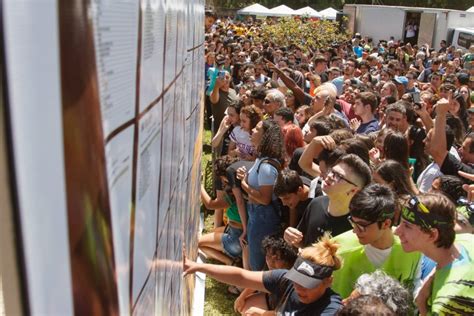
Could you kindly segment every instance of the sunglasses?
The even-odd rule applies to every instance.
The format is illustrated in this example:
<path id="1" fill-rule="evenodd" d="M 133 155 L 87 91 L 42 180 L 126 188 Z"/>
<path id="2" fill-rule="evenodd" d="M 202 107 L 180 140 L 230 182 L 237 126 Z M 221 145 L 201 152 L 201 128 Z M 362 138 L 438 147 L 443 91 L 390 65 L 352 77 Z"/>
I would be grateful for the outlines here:
<path id="1" fill-rule="evenodd" d="M 351 181 L 338 172 L 331 169 L 330 169 L 327 175 L 332 177 L 336 182 L 341 182 L 339 181 L 343 180 L 357 187 L 359 186 L 355 183 Z"/>
<path id="2" fill-rule="evenodd" d="M 264 99 L 264 103 L 267 104 L 271 103 L 272 101 L 268 99 Z"/>
<path id="3" fill-rule="evenodd" d="M 361 232 L 364 232 L 368 229 L 366 228 L 376 222 L 366 223 L 366 224 L 355 222 L 352 217 L 353 216 L 348 216 L 348 218 L 347 218 L 351 226 L 355 229 L 356 229 Z"/>

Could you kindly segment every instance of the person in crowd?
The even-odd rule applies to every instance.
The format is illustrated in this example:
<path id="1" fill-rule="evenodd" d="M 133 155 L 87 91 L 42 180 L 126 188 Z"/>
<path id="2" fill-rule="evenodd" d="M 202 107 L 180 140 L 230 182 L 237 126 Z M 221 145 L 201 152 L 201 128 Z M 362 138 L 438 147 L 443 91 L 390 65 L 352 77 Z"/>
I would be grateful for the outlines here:
<path id="1" fill-rule="evenodd" d="M 361 134 L 366 134 L 380 130 L 379 129 L 379 123 L 374 114 L 376 110 L 377 106 L 377 98 L 375 94 L 371 92 L 363 92 L 355 97 L 354 108 L 355 115 L 361 118 L 361 121 L 354 119 L 350 122 L 352 123 L 355 122 L 352 127 L 356 133 Z"/>
<path id="2" fill-rule="evenodd" d="M 358 277 L 365 273 L 370 273 L 378 269 L 397 279 L 405 286 L 414 289 L 416 276 L 420 257 L 419 253 L 404 253 L 399 240 L 392 232 L 392 228 L 398 206 L 396 197 L 390 188 L 379 184 L 370 184 L 354 195 L 349 205 L 350 215 L 348 219 L 354 229 L 333 238 L 341 245 L 337 253 L 344 259 L 344 266 L 334 274 L 333 289 L 344 298 L 350 295 Z"/>
<path id="3" fill-rule="evenodd" d="M 284 237 L 287 242 L 296 247 L 303 247 L 309 245 L 315 241 L 326 232 L 331 232 L 334 237 L 351 229 L 350 223 L 346 220 L 349 215 L 349 205 L 353 196 L 372 181 L 370 169 L 366 163 L 360 158 L 353 154 L 348 154 L 340 158 L 327 174 L 323 182 L 322 188 L 326 195 L 313 199 L 306 209 L 297 227 L 295 228 L 290 227 L 285 230 Z"/>
<path id="4" fill-rule="evenodd" d="M 223 70 L 221 70 L 224 76 L 218 75 L 215 84 L 210 95 L 210 100 L 212 107 L 212 114 L 214 118 L 214 126 L 220 126 L 221 122 L 225 115 L 226 110 L 230 104 L 238 103 L 239 100 L 236 91 L 230 87 L 231 82 L 231 78 L 229 73 Z"/>
<path id="5" fill-rule="evenodd" d="M 293 125 L 295 121 L 294 113 L 290 108 L 286 107 L 281 107 L 275 111 L 273 115 L 273 118 L 278 125 L 283 129 L 284 127 L 289 125 Z"/>
<path id="6" fill-rule="evenodd" d="M 242 167 L 237 170 L 237 177 L 241 182 L 241 187 L 248 195 L 247 209 L 248 215 L 247 232 L 250 266 L 253 271 L 257 271 L 263 268 L 265 261 L 264 255 L 261 249 L 261 242 L 265 237 L 278 231 L 281 226 L 281 218 L 276 203 L 276 198 L 273 193 L 273 187 L 279 171 L 282 166 L 284 158 L 283 136 L 280 128 L 272 119 L 259 122 L 252 132 L 251 139 L 253 144 L 257 149 L 257 159 L 251 169 L 247 171 L 246 166 Z"/>
<path id="7" fill-rule="evenodd" d="M 283 169 L 279 174 L 274 187 L 274 193 L 282 202 L 283 206 L 287 208 L 288 216 L 288 227 L 296 227 L 300 220 L 306 208 L 312 199 L 309 196 L 309 187 L 305 185 L 297 172 L 289 169 Z"/>
<path id="8" fill-rule="evenodd" d="M 340 316 L 368 315 L 396 316 L 396 314 L 378 297 L 374 295 L 361 295 L 351 300 L 335 315 Z"/>
<path id="9" fill-rule="evenodd" d="M 319 315 L 334 315 L 343 307 L 340 296 L 331 289 L 332 273 L 340 268 L 342 263 L 336 253 L 338 246 L 325 236 L 319 242 L 307 247 L 300 252 L 291 270 L 278 269 L 264 272 L 260 271 L 250 271 L 235 267 L 193 262 L 183 255 L 183 276 L 197 272 L 201 272 L 221 282 L 247 288 L 251 288 L 262 292 L 274 294 L 278 303 L 274 311 L 270 314 Z M 246 313 L 264 315 L 266 306 L 254 306 L 247 309 Z"/>
<path id="10" fill-rule="evenodd" d="M 267 118 L 275 118 L 273 117 L 276 111 L 281 108 L 286 106 L 284 94 L 278 90 L 274 89 L 271 89 L 266 95 L 263 106 L 266 117 Z"/>
<path id="11" fill-rule="evenodd" d="M 435 267 L 426 279 L 418 292 L 415 301 L 420 314 L 430 313 L 435 314 L 461 314 L 468 315 L 474 313 L 474 289 L 471 285 L 474 281 L 474 271 L 473 252 L 474 238 L 472 234 L 460 234 L 456 236 L 454 229 L 456 208 L 454 204 L 445 196 L 441 194 L 426 194 L 412 197 L 404 206 L 402 210 L 402 219 L 400 225 L 396 228 L 395 233 L 400 239 L 404 251 L 409 252 L 419 251 L 435 262 Z"/>
<path id="12" fill-rule="evenodd" d="M 295 112 L 295 118 L 300 128 L 303 128 L 311 116 L 314 114 L 311 109 L 308 105 L 301 105 Z"/>
<path id="13" fill-rule="evenodd" d="M 402 316 L 405 315 L 409 315 L 413 313 L 412 304 L 411 305 L 412 296 L 408 290 L 396 279 L 388 275 L 379 269 L 374 272 L 361 275 L 357 280 L 354 287 L 354 290 L 349 298 L 344 301 L 345 304 L 350 304 L 351 301 L 358 298 L 358 297 L 368 295 L 377 297 L 382 300 L 389 309 L 396 315 Z"/>
<path id="14" fill-rule="evenodd" d="M 266 264 L 269 270 L 283 269 L 290 270 L 294 264 L 298 255 L 295 249 L 286 243 L 280 235 L 273 236 L 267 236 L 262 242 L 262 247 L 265 253 Z M 259 306 L 264 310 L 273 311 L 278 305 L 278 298 L 275 294 L 259 292 L 252 289 L 245 289 L 234 302 L 234 310 L 242 314 L 251 308 Z"/>
<path id="15" fill-rule="evenodd" d="M 203 185 L 201 187 L 201 200 L 206 208 L 212 210 L 227 208 L 226 214 L 228 219 L 227 227 L 218 227 L 212 232 L 204 235 L 199 239 L 198 246 L 208 258 L 212 258 L 227 265 L 231 264 L 237 260 L 241 259 L 242 254 L 242 250 L 240 245 L 239 238 L 243 231 L 242 221 L 238 211 L 236 203 L 230 190 L 227 185 L 228 181 L 226 177 L 226 168 L 238 159 L 228 156 L 224 156 L 217 159 L 214 164 L 215 174 L 219 179 L 216 191 L 216 198 L 212 199 L 206 191 Z"/>
<path id="16" fill-rule="evenodd" d="M 434 161 L 440 166 L 440 170 L 443 174 L 450 175 L 457 175 L 457 171 L 463 171 L 469 173 L 474 173 L 474 132 L 467 135 L 462 145 L 461 157 L 461 161 L 457 160 L 447 149 L 447 142 L 445 130 L 446 130 L 446 118 L 450 103 L 453 101 L 450 95 L 447 99 L 441 99 L 436 105 L 436 118 L 433 130 L 433 139 L 436 140 L 431 143 L 431 155 Z"/>

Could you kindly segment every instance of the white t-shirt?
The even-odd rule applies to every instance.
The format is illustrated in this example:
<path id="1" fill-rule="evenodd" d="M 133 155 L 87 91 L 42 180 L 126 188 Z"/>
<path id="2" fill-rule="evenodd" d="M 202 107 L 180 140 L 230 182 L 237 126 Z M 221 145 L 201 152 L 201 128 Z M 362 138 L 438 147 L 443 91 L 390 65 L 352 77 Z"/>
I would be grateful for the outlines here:
<path id="1" fill-rule="evenodd" d="M 245 158 L 246 156 L 250 156 L 254 155 L 255 151 L 255 149 L 250 140 L 250 134 L 239 126 L 236 126 L 232 131 L 229 137 L 231 141 L 235 143 L 237 148 L 239 149 L 240 155 L 241 158 Z"/>
<path id="2" fill-rule="evenodd" d="M 440 167 L 434 162 L 432 162 L 422 171 L 417 180 L 417 186 L 419 190 L 423 193 L 424 193 L 428 192 L 431 188 L 432 184 L 434 180 L 435 179 L 440 176 L 444 174 L 440 172 Z"/>
<path id="3" fill-rule="evenodd" d="M 382 250 L 374 247 L 369 244 L 368 244 L 364 246 L 365 250 L 365 253 L 368 259 L 374 266 L 378 268 L 379 267 L 383 264 L 390 254 L 392 249 L 392 247 L 387 248 Z"/>

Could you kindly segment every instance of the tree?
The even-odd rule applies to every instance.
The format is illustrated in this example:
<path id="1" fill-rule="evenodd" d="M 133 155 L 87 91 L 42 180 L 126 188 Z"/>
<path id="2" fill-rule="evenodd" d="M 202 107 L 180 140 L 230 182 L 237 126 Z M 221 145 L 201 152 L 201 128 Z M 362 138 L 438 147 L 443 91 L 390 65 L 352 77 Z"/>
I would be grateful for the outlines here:
<path id="1" fill-rule="evenodd" d="M 279 46 L 286 46 L 297 45 L 304 49 L 309 48 L 317 48 L 328 47 L 334 42 L 340 42 L 348 40 L 349 36 L 344 30 L 340 30 L 339 23 L 327 20 L 313 20 L 289 18 L 282 18 L 272 24 L 264 24 L 260 33 L 256 35 L 256 41 L 272 42 Z"/>

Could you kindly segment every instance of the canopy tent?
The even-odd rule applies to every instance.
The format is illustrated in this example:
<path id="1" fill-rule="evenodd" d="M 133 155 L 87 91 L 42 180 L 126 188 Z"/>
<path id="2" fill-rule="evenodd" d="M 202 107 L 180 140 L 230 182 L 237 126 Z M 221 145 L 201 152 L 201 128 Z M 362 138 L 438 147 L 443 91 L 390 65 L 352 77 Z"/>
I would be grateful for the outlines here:
<path id="1" fill-rule="evenodd" d="M 315 17 L 321 18 L 322 17 L 320 13 L 312 8 L 308 6 L 294 11 L 298 15 L 304 16 Z"/>
<path id="2" fill-rule="evenodd" d="M 242 15 L 249 15 L 264 16 L 269 15 L 269 9 L 259 4 L 254 4 L 237 11 L 237 14 Z"/>
<path id="3" fill-rule="evenodd" d="M 332 20 L 336 19 L 336 15 L 340 12 L 336 10 L 331 7 L 328 8 L 319 12 L 320 15 L 324 18 L 328 19 L 332 19 Z"/>
<path id="4" fill-rule="evenodd" d="M 270 9 L 268 15 L 271 16 L 279 17 L 284 16 L 289 16 L 296 15 L 294 10 L 290 8 L 285 5 L 280 5 L 280 6 Z"/>
<path id="5" fill-rule="evenodd" d="M 471 7 L 465 11 L 469 12 L 474 12 L 474 6 Z"/>

